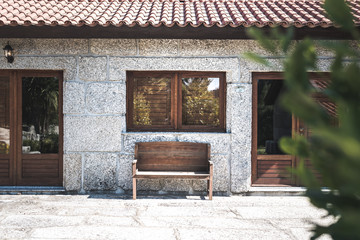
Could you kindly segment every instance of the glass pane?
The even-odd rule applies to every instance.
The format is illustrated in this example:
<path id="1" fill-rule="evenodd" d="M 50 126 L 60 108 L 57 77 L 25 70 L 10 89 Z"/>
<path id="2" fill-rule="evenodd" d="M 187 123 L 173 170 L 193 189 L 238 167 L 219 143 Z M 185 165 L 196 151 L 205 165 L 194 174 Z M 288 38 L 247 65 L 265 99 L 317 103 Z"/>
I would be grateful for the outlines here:
<path id="1" fill-rule="evenodd" d="M 197 125 L 212 126 L 216 127 L 220 126 L 220 117 L 219 112 L 220 108 L 219 99 L 219 88 L 220 80 L 219 78 L 201 77 L 195 77 L 191 78 L 182 78 L 182 125 Z"/>
<path id="2" fill-rule="evenodd" d="M 9 86 L 9 77 L 0 77 L 0 154 L 9 154 L 10 140 L 10 121 L 9 117 L 10 113 L 10 98 L 9 93 L 10 95 Z"/>
<path id="3" fill-rule="evenodd" d="M 59 90 L 58 79 L 54 77 L 24 77 L 22 80 L 22 135 L 23 145 L 22 150 L 24 154 L 56 153 L 58 153 L 59 143 Z"/>
<path id="4" fill-rule="evenodd" d="M 133 102 L 133 125 L 138 126 L 171 125 L 171 78 L 162 77 L 158 78 L 154 77 L 138 77 L 134 79 Z"/>
<path id="5" fill-rule="evenodd" d="M 292 124 L 292 116 L 280 106 L 279 97 L 284 90 L 283 81 L 279 80 L 258 80 L 258 138 L 257 147 L 258 145 L 257 154 L 284 154 L 279 147 L 279 141 L 281 137 L 286 136 L 291 136 Z"/>

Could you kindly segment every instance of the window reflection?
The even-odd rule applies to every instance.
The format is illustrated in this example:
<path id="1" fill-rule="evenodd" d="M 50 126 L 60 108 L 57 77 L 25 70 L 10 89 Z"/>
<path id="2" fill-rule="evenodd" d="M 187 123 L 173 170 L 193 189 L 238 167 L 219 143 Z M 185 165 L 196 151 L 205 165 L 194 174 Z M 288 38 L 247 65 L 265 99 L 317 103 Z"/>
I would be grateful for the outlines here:
<path id="1" fill-rule="evenodd" d="M 292 122 L 292 118 L 291 114 L 286 111 L 281 107 L 280 102 L 280 95 L 285 89 L 283 85 L 283 81 L 279 80 L 258 80 L 258 135 L 257 142 L 258 148 L 257 150 L 258 154 L 283 154 L 279 147 L 279 141 L 281 137 L 286 136 L 291 136 Z"/>
<path id="2" fill-rule="evenodd" d="M 0 77 L 0 154 L 9 154 L 10 142 L 10 129 L 9 108 L 10 104 L 9 101 L 10 97 L 9 96 L 9 78 L 7 77 Z"/>
<path id="3" fill-rule="evenodd" d="M 182 123 L 185 125 L 193 125 L 216 126 L 220 126 L 220 117 L 219 112 L 220 108 L 219 101 L 219 88 L 220 80 L 219 78 L 197 77 L 193 77 L 191 78 L 182 78 Z"/>
<path id="4" fill-rule="evenodd" d="M 22 80 L 22 137 L 23 143 L 22 150 L 24 154 L 56 153 L 59 151 L 59 90 L 58 79 L 53 77 L 24 77 Z"/>
<path id="5" fill-rule="evenodd" d="M 159 125 L 171 125 L 171 78 L 142 77 L 134 78 L 133 107 L 134 111 L 133 116 L 133 121 L 134 125 L 142 126 Z"/>

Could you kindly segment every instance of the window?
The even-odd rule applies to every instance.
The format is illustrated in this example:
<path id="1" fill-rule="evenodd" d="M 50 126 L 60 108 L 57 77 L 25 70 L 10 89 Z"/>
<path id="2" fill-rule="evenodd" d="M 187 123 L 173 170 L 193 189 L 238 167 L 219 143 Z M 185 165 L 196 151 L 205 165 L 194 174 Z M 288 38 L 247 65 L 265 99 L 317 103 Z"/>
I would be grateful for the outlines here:
<path id="1" fill-rule="evenodd" d="M 127 125 L 128 131 L 184 131 L 225 132 L 225 83 L 225 73 L 203 72 L 127 72 Z"/>

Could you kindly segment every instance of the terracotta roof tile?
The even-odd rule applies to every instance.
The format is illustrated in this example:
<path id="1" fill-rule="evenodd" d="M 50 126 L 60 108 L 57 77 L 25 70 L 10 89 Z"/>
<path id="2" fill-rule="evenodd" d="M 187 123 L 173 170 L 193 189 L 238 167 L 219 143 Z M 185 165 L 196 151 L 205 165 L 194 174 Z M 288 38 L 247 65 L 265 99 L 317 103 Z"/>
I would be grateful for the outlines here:
<path id="1" fill-rule="evenodd" d="M 321 0 L 187 0 L 183 1 L 177 0 L 0 0 L 0 26 L 9 25 L 13 26 L 20 25 L 28 26 L 33 25 L 67 26 L 71 25 L 78 26 L 86 25 L 91 26 L 99 25 L 104 26 L 114 25 L 119 27 L 123 25 L 131 27 L 137 25 L 144 27 L 151 25 L 157 27 L 163 25 L 169 27 L 176 25 L 182 27 L 190 25 L 194 27 L 203 26 L 210 27 L 215 25 L 219 27 L 232 26 L 230 27 L 250 26 L 254 25 L 260 27 L 278 25 L 285 27 L 291 26 L 302 27 L 326 27 L 334 26 L 324 13 Z M 360 26 L 360 0 L 347 0 L 355 18 L 355 24 Z"/>

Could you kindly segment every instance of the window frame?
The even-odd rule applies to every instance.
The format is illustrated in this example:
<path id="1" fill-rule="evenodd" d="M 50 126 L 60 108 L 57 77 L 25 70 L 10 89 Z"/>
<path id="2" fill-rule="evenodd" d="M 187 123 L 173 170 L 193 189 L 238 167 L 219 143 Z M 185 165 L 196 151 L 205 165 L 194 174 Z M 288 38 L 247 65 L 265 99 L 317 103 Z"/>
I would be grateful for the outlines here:
<path id="1" fill-rule="evenodd" d="M 179 71 L 127 71 L 126 92 L 126 115 L 127 131 L 132 132 L 210 132 L 226 132 L 226 127 L 226 76 L 225 72 L 201 72 Z M 160 125 L 146 126 L 135 126 L 133 123 L 133 118 L 134 112 L 133 101 L 134 79 L 136 77 L 167 77 L 171 78 L 171 85 L 170 89 L 171 93 L 171 121 L 169 126 Z M 182 81 L 180 80 L 184 77 L 219 77 L 219 118 L 220 122 L 219 127 L 198 125 L 182 125 Z"/>

